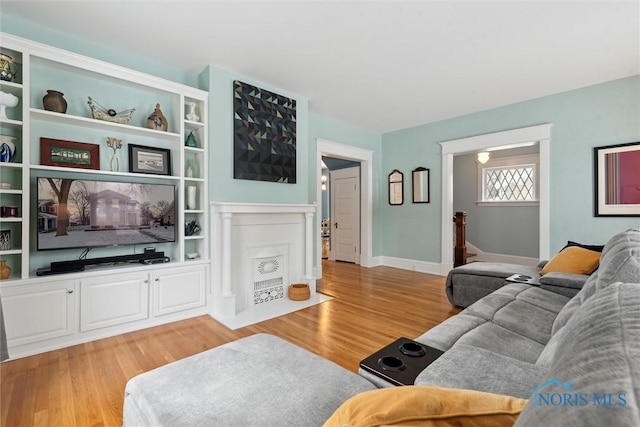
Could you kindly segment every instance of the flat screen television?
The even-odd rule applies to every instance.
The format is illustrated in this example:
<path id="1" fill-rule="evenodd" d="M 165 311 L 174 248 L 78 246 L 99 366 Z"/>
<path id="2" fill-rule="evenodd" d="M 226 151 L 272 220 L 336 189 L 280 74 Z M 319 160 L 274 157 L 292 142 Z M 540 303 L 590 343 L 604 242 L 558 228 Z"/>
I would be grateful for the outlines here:
<path id="1" fill-rule="evenodd" d="M 176 238 L 176 192 L 175 185 L 125 182 L 118 182 L 99 180 L 37 177 L 37 251 L 77 248 L 86 248 L 174 242 Z"/>

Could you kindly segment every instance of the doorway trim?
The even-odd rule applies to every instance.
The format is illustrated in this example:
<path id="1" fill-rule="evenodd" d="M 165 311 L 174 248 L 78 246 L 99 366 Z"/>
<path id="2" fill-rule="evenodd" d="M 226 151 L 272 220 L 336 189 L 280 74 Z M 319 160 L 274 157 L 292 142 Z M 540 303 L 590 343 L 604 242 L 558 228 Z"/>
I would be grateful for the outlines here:
<path id="1" fill-rule="evenodd" d="M 549 259 L 550 249 L 550 138 L 552 123 L 539 125 L 441 142 L 442 150 L 442 204 L 441 243 L 441 271 L 444 276 L 453 268 L 453 228 L 452 224 L 453 212 L 453 157 L 457 155 L 480 151 L 487 151 L 535 145 L 539 145 L 540 164 L 539 171 L 539 200 L 539 259 Z"/>
<path id="2" fill-rule="evenodd" d="M 336 157 L 360 162 L 361 174 L 360 211 L 360 266 L 367 267 L 372 267 L 373 207 L 373 151 L 319 138 L 316 138 L 316 197 L 318 208 L 318 214 L 316 220 L 318 233 L 316 233 L 316 256 L 317 278 L 322 278 L 322 264 L 321 260 L 322 252 L 322 241 L 319 237 L 319 231 L 321 227 L 321 211 L 322 195 L 321 182 L 322 168 L 321 164 L 323 156 Z"/>

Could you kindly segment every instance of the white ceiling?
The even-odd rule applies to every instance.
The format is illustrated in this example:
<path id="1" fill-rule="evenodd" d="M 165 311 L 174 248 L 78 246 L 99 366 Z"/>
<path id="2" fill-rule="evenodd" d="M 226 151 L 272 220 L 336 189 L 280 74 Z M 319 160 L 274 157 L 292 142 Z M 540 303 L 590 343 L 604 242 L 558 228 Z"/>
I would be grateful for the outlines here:
<path id="1" fill-rule="evenodd" d="M 209 64 L 242 74 L 309 99 L 311 111 L 369 129 L 385 132 L 427 123 L 629 76 L 640 74 L 640 1 L 630 1 L 416 1 L 218 1 L 2 1 L 1 12 L 85 39 L 165 62 L 188 70 L 201 69 Z"/>

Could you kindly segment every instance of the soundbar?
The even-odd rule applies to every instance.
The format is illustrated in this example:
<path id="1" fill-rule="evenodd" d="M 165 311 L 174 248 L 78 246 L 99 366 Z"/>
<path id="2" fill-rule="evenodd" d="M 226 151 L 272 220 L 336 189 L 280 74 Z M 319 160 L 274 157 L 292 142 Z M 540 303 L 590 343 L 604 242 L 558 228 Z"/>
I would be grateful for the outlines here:
<path id="1" fill-rule="evenodd" d="M 41 275 L 83 271 L 86 265 L 90 265 L 123 262 L 144 262 L 150 260 L 155 260 L 162 259 L 162 262 L 168 262 L 169 258 L 164 256 L 164 252 L 149 252 L 138 254 L 123 255 L 103 257 L 87 259 L 81 259 L 77 260 L 50 262 L 50 270 L 43 270 Z"/>

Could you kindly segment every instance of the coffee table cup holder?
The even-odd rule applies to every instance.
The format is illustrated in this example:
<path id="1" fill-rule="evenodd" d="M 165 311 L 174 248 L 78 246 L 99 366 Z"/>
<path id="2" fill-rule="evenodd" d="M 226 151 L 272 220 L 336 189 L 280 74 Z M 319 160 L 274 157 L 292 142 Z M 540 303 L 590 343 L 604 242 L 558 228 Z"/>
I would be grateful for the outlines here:
<path id="1" fill-rule="evenodd" d="M 399 346 L 399 351 L 405 355 L 413 357 L 420 357 L 426 355 L 426 349 L 421 344 L 413 342 L 405 342 Z"/>
<path id="2" fill-rule="evenodd" d="M 392 371 L 401 371 L 407 368 L 406 364 L 400 359 L 396 357 L 392 356 L 384 356 L 378 360 L 378 364 L 383 370 Z"/>

